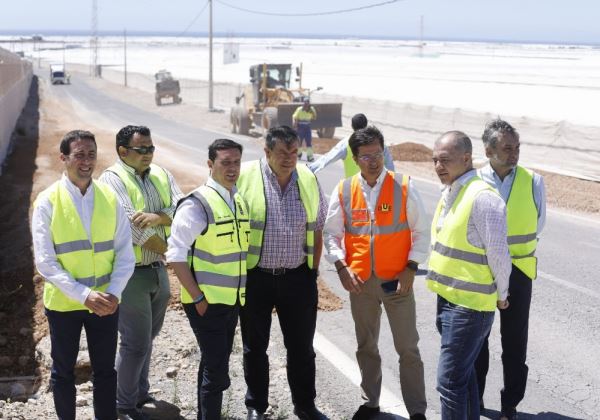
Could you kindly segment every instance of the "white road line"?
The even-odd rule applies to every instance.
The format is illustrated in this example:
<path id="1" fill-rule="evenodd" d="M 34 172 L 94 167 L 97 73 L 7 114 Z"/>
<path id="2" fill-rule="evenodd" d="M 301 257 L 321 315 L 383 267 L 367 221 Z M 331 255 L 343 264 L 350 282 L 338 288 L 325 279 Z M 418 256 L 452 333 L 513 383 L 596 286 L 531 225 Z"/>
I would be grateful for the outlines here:
<path id="1" fill-rule="evenodd" d="M 600 293 L 594 291 L 590 289 L 580 286 L 568 281 L 559 278 L 550 274 L 538 270 L 538 276 L 556 283 L 560 285 L 580 292 L 586 295 L 588 295 L 597 299 L 600 299 Z"/>
<path id="2" fill-rule="evenodd" d="M 354 384 L 358 387 L 360 386 L 361 377 L 359 369 L 355 361 L 350 358 L 343 352 L 339 349 L 324 336 L 317 331 L 314 338 L 314 348 L 322 355 Z M 380 398 L 380 406 L 382 412 L 393 414 L 408 419 L 409 415 L 402 400 L 396 397 L 393 393 L 383 386 L 382 386 Z"/>

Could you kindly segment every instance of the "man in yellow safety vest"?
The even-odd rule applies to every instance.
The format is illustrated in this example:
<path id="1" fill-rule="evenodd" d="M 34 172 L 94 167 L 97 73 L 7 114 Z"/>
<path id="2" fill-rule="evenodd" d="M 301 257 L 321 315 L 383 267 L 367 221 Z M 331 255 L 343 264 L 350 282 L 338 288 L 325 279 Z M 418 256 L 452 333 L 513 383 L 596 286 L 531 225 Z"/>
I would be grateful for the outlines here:
<path id="1" fill-rule="evenodd" d="M 114 367 L 117 341 L 119 299 L 133 271 L 135 262 L 128 220 L 111 189 L 102 183 L 93 181 L 92 176 L 97 160 L 97 148 L 94 135 L 90 131 L 75 130 L 66 134 L 60 144 L 60 158 L 66 170 L 61 179 L 39 194 L 34 204 L 32 219 L 32 234 L 36 268 L 45 280 L 43 300 L 50 329 L 52 366 L 50 381 L 57 415 L 59 419 L 72 420 L 76 418 L 76 394 L 74 370 L 79 348 L 81 329 L 85 328 L 93 375 L 95 419 L 113 420 L 117 417 L 116 402 L 117 375 Z"/>
<path id="2" fill-rule="evenodd" d="M 540 175 L 518 165 L 520 148 L 519 133 L 507 122 L 500 119 L 496 119 L 487 124 L 482 137 L 489 163 L 477 171 L 479 176 L 492 187 L 497 190 L 506 203 L 507 211 L 508 245 L 512 260 L 512 268 L 509 284 L 509 309 L 500 312 L 500 323 L 504 387 L 501 391 L 501 419 L 510 420 L 516 416 L 516 407 L 523 398 L 525 393 L 528 371 L 526 363 L 529 312 L 532 292 L 532 281 L 537 277 L 537 260 L 535 253 L 539 235 L 544 227 L 546 210 L 544 181 Z M 489 363 L 488 339 L 486 338 L 475 365 L 477 372 L 480 400 L 482 406 Z"/>

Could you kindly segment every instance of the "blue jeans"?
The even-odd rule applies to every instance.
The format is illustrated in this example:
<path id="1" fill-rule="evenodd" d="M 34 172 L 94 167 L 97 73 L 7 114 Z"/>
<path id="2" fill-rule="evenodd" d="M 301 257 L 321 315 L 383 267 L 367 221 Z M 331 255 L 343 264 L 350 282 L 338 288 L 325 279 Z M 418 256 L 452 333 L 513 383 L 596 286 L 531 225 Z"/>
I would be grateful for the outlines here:
<path id="1" fill-rule="evenodd" d="M 117 419 L 116 404 L 116 396 L 117 376 L 114 366 L 117 342 L 118 311 L 111 315 L 101 317 L 86 310 L 81 310 L 62 312 L 46 309 L 46 314 L 49 324 L 51 343 L 51 356 L 53 361 L 50 381 L 53 391 L 53 396 L 58 420 L 76 420 L 76 394 L 74 370 L 78 354 L 81 329 L 85 328 L 89 353 L 93 374 L 93 402 L 95 419 L 102 420 L 113 420 Z"/>
<path id="2" fill-rule="evenodd" d="M 485 339 L 489 334 L 494 318 L 494 312 L 477 311 L 459 306 L 449 302 L 442 297 L 438 295 L 436 326 L 441 335 L 441 348 L 438 369 L 438 382 L 437 389 L 440 394 L 441 408 L 441 419 L 448 420 L 480 419 L 479 394 L 474 363 L 479 353 Z"/>

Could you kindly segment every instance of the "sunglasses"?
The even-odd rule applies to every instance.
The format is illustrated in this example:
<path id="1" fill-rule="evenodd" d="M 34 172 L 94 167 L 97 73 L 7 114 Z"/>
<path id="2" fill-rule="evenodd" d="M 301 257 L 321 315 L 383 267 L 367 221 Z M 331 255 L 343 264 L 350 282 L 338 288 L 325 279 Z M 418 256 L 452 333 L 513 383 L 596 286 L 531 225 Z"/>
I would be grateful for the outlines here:
<path id="1" fill-rule="evenodd" d="M 133 150 L 137 153 L 143 155 L 150 154 L 154 153 L 155 149 L 155 145 L 150 146 L 142 146 L 138 147 L 130 146 L 122 146 L 129 150 Z"/>

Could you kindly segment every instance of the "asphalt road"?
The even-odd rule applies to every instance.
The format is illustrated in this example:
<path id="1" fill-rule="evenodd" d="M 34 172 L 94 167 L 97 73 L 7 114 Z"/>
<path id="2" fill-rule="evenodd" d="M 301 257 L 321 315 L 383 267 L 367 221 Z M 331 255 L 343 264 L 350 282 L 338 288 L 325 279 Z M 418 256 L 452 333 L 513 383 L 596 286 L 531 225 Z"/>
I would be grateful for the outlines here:
<path id="1" fill-rule="evenodd" d="M 520 418 L 559 419 L 584 418 L 600 418 L 600 298 L 596 272 L 600 272 L 600 223 L 596 220 L 550 210 L 538 250 L 540 276 L 535 282 L 530 320 L 529 363 L 530 370 L 526 397 L 519 407 Z M 319 369 L 318 388 L 319 398 L 339 407 L 339 411 L 350 416 L 360 403 L 360 394 L 356 385 L 356 367 L 354 363 L 355 337 L 346 293 L 340 286 L 335 272 L 328 263 L 322 262 L 321 271 L 329 286 L 346 301 L 342 310 L 319 314 L 316 346 L 319 351 Z M 79 108 L 81 114 L 102 128 L 115 129 L 132 122 L 151 126 L 154 136 L 186 147 L 195 158 L 206 159 L 207 145 L 217 136 L 233 136 L 228 133 L 218 133 L 180 124 L 114 99 L 86 84 L 85 78 L 73 77 L 71 86 L 50 86 L 50 92 L 60 98 L 72 100 Z M 426 289 L 422 272 L 415 284 L 421 352 L 424 361 L 430 418 L 439 418 L 439 400 L 435 387 L 437 363 L 439 352 L 439 337 L 435 327 L 435 296 Z M 499 392 L 502 386 L 499 332 L 499 322 L 495 322 L 490 345 L 491 359 L 485 403 L 488 408 L 483 417 L 496 418 L 500 407 Z M 385 401 L 391 407 L 400 402 L 397 362 L 385 316 L 381 328 L 380 349 L 384 365 L 383 384 L 391 397 Z M 439 186 L 426 180 L 415 180 L 430 218 L 439 195 Z M 342 175 L 342 166 L 338 163 L 321 172 L 318 177 L 327 196 Z M 262 149 L 247 137 L 235 136 L 245 144 L 244 158 L 250 160 L 262 156 Z M 403 415 L 402 406 L 397 406 L 390 411 Z"/>

